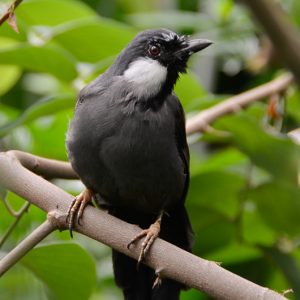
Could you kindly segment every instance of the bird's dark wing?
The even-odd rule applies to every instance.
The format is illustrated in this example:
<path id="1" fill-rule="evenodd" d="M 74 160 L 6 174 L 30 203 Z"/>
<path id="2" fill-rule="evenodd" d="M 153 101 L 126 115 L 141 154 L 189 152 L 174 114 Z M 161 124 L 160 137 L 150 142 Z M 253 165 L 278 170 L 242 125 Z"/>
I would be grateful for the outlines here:
<path id="1" fill-rule="evenodd" d="M 185 179 L 184 189 L 181 197 L 181 201 L 176 205 L 173 208 L 169 213 L 173 216 L 170 220 L 177 220 L 171 225 L 165 227 L 170 231 L 165 233 L 161 232 L 161 237 L 182 248 L 188 251 L 192 250 L 194 235 L 192 228 L 184 203 L 188 192 L 190 176 L 189 171 L 189 150 L 186 137 L 185 122 L 185 117 L 183 109 L 181 104 L 177 96 L 173 92 L 168 98 L 170 104 L 175 117 L 175 135 L 177 143 L 177 147 L 179 155 L 184 165 Z"/>
<path id="2" fill-rule="evenodd" d="M 174 93 L 170 95 L 169 96 L 167 100 L 170 104 L 175 117 L 175 135 L 178 152 L 181 159 L 184 165 L 184 171 L 186 176 L 183 194 L 181 195 L 182 202 L 184 202 L 187 194 L 189 183 L 189 150 L 186 137 L 185 122 L 185 117 L 183 109 L 181 104 L 177 96 Z"/>

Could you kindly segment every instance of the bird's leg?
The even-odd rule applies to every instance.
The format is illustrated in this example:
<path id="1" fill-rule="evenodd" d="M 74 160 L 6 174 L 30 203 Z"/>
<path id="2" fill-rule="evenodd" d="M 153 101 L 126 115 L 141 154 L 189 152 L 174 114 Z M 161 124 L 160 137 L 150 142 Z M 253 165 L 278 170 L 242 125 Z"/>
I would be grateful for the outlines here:
<path id="1" fill-rule="evenodd" d="M 77 222 L 80 226 L 80 221 L 82 217 L 83 213 L 84 210 L 87 204 L 91 201 L 94 194 L 94 192 L 90 189 L 86 188 L 85 190 L 81 192 L 78 196 L 76 196 L 69 207 L 67 214 L 67 222 L 71 237 L 73 237 L 72 231 L 74 227 L 74 223 L 77 214 Z"/>
<path id="2" fill-rule="evenodd" d="M 132 239 L 127 246 L 128 250 L 133 243 L 145 236 L 141 247 L 141 251 L 138 260 L 138 264 L 143 260 L 146 254 L 150 248 L 154 241 L 158 236 L 160 232 L 160 229 L 162 217 L 164 213 L 163 209 L 159 215 L 156 221 L 147 229 L 142 230 L 139 234 Z"/>

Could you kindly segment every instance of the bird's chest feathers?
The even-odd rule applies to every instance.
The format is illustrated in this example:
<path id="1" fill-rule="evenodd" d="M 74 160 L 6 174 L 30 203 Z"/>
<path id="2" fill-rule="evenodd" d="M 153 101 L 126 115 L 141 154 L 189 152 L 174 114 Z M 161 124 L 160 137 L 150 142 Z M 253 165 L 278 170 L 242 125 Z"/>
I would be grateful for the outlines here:
<path id="1" fill-rule="evenodd" d="M 152 159 L 155 157 L 159 157 L 160 153 L 167 151 L 168 152 L 170 148 L 175 147 L 174 142 L 174 129 L 175 127 L 173 118 L 170 117 L 170 113 L 164 103 L 159 111 L 154 111 L 150 110 L 144 111 L 139 111 L 139 109 L 135 109 L 133 113 L 127 116 L 119 125 L 119 127 L 114 136 L 105 140 L 103 144 L 107 156 L 111 156 L 119 161 L 124 159 L 128 161 L 132 160 L 147 159 Z"/>
<path id="2" fill-rule="evenodd" d="M 150 97 L 158 93 L 162 87 L 166 80 L 167 74 L 167 68 L 159 63 L 157 60 L 153 60 L 148 58 L 139 58 L 131 63 L 128 67 L 126 71 L 124 72 L 123 77 L 128 83 L 133 85 L 133 92 L 138 98 L 145 97 Z"/>

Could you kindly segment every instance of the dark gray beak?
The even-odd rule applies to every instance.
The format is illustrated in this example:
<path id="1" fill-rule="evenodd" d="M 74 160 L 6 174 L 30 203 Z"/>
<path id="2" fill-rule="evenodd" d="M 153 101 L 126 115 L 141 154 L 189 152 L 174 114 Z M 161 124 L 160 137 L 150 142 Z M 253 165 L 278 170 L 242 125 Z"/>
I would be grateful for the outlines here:
<path id="1" fill-rule="evenodd" d="M 178 51 L 177 53 L 181 54 L 185 53 L 186 54 L 191 55 L 204 49 L 211 45 L 213 42 L 209 40 L 205 39 L 194 39 L 187 41 L 187 46 Z"/>
<path id="2" fill-rule="evenodd" d="M 188 41 L 188 45 L 187 48 L 184 49 L 187 50 L 193 53 L 195 53 L 204 49 L 211 45 L 213 42 L 209 40 L 205 39 L 193 39 Z"/>

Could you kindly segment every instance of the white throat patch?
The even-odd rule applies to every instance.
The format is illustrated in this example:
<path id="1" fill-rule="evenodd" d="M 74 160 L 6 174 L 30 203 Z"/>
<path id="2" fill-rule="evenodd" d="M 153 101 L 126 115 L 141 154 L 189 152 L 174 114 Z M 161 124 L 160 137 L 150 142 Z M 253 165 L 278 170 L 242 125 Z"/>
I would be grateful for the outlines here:
<path id="1" fill-rule="evenodd" d="M 133 92 L 136 96 L 141 97 L 147 97 L 157 94 L 163 84 L 166 80 L 167 74 L 167 68 L 162 65 L 157 61 L 149 58 L 143 58 L 141 57 L 131 63 L 128 68 L 124 73 L 124 79 L 129 82 L 134 84 L 134 88 L 135 88 Z"/>

